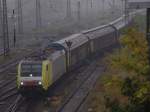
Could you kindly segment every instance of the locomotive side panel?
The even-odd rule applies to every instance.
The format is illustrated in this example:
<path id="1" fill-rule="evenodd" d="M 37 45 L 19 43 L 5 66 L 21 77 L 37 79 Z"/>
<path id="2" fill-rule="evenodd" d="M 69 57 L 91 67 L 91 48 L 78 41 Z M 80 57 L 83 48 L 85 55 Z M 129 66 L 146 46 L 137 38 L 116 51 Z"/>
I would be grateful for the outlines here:
<path id="1" fill-rule="evenodd" d="M 57 58 L 56 56 L 54 60 L 52 60 L 52 78 L 53 82 L 54 82 L 60 78 L 65 72 L 66 74 L 66 58 L 64 53 L 62 54 L 62 53 L 57 55 L 59 55 Z"/>
<path id="2" fill-rule="evenodd" d="M 44 89 L 44 90 L 48 90 L 49 87 L 52 83 L 52 76 L 51 72 L 52 74 L 51 64 L 49 60 L 45 60 L 44 62 L 43 60 L 42 69 L 42 85 Z"/>

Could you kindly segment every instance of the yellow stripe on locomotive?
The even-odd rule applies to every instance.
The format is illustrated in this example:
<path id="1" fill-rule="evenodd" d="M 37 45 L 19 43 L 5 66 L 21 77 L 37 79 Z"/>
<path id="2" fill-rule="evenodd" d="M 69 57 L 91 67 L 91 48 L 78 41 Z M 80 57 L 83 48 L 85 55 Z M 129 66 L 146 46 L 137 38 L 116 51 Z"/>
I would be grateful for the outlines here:
<path id="1" fill-rule="evenodd" d="M 43 61 L 42 65 L 43 63 L 42 72 L 42 82 L 43 88 L 44 90 L 48 90 L 49 87 L 52 83 L 52 69 L 50 61 Z"/>

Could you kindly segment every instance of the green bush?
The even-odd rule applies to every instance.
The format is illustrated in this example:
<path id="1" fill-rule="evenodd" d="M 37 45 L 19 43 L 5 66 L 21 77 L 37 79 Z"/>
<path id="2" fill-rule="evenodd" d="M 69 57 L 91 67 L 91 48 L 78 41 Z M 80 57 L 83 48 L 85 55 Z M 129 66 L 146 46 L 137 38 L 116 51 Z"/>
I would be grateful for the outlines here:
<path id="1" fill-rule="evenodd" d="M 110 103 L 109 107 L 111 111 L 112 112 L 150 112 L 150 73 L 149 58 L 148 51 L 149 53 L 148 45 L 147 41 L 143 33 L 139 32 L 140 31 L 136 28 L 129 28 L 124 36 L 122 36 L 120 40 L 122 47 L 113 54 L 109 56 L 106 58 L 107 64 L 108 66 L 109 64 L 108 71 L 107 69 L 109 75 L 105 76 L 104 81 L 105 89 L 105 93 L 109 96 L 110 100 L 109 101 L 106 97 L 106 106 L 107 108 Z M 121 97 L 117 98 L 117 96 L 112 92 L 116 90 L 117 88 Z M 125 99 L 126 103 L 125 104 L 121 104 L 121 99 Z M 118 83 L 118 84 L 115 83 L 119 82 Z M 115 78 L 116 80 L 113 79 Z"/>

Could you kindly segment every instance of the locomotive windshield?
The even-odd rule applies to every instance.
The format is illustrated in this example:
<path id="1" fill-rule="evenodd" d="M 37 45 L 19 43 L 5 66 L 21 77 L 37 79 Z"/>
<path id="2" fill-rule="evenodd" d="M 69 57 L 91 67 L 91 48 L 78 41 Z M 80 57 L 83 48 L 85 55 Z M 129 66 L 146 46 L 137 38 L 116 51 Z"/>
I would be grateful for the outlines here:
<path id="1" fill-rule="evenodd" d="M 22 64 L 21 69 L 21 76 L 26 77 L 38 77 L 42 75 L 42 64 Z"/>

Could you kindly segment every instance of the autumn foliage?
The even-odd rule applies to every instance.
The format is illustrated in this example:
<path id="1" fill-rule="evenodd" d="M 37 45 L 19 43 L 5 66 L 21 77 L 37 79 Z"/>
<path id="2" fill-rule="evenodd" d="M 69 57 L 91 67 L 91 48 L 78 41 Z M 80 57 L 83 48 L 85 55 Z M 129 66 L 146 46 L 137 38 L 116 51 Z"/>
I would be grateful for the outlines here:
<path id="1" fill-rule="evenodd" d="M 105 72 L 103 77 L 100 81 L 101 87 L 97 85 L 97 88 L 104 88 L 102 89 L 101 90 L 101 96 L 103 96 L 104 100 L 103 100 L 105 107 L 104 111 L 107 112 L 150 112 L 150 72 L 149 55 L 148 43 L 144 34 L 140 32 L 137 28 L 129 28 L 121 38 L 120 37 L 121 48 L 117 49 L 114 53 L 106 57 L 105 62 L 106 60 L 107 67 L 106 72 Z M 97 107 L 97 112 L 101 112 Z"/>
<path id="2" fill-rule="evenodd" d="M 150 74 L 149 57 L 148 52 L 149 54 L 148 44 L 144 34 L 140 32 L 135 28 L 129 28 L 124 36 L 122 36 L 120 40 L 121 44 L 122 47 L 113 54 L 107 57 L 106 60 L 108 67 L 108 75 L 104 78 L 104 82 L 105 90 L 108 95 L 106 99 L 106 100 L 110 99 L 106 103 L 109 103 L 113 105 L 109 105 L 110 110 L 113 111 L 115 106 L 115 111 L 118 112 L 150 112 Z M 111 94 L 115 91 L 116 88 L 118 93 L 113 94 Z"/>

